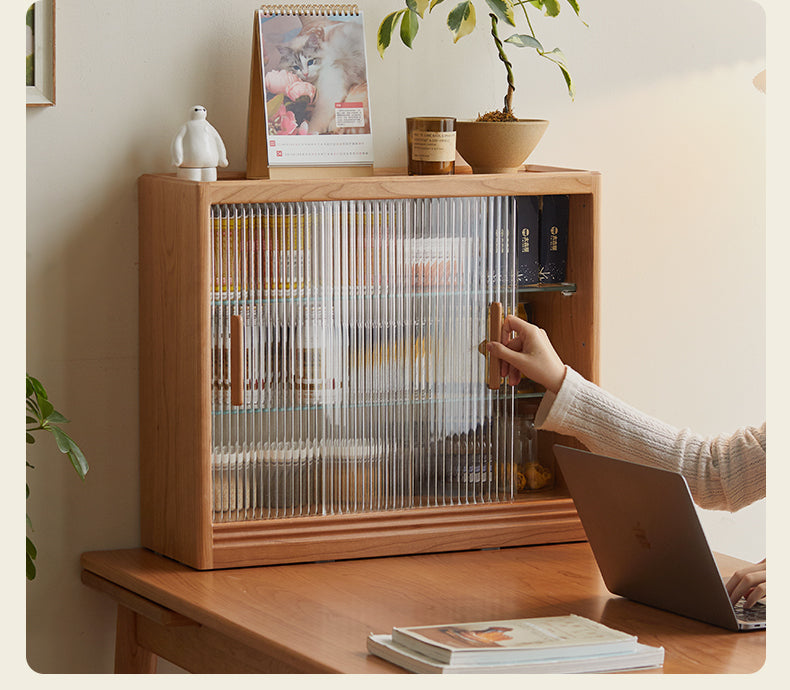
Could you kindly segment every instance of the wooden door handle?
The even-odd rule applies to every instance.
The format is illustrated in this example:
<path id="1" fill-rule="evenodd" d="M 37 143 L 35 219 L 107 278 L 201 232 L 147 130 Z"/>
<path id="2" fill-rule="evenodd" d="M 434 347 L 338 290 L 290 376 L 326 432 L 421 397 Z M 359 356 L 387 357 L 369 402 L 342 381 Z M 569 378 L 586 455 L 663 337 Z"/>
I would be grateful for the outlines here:
<path id="1" fill-rule="evenodd" d="M 502 304 L 498 302 L 492 302 L 489 307 L 487 330 L 487 338 L 488 342 L 500 342 L 503 319 L 503 311 Z M 486 358 L 486 366 L 487 364 L 486 376 L 488 388 L 492 390 L 498 390 L 501 382 L 500 367 L 500 358 L 487 351 Z"/>
<path id="2" fill-rule="evenodd" d="M 244 388 L 243 365 L 244 350 L 243 335 L 243 318 L 239 315 L 232 315 L 230 318 L 230 353 L 231 405 L 238 406 L 243 405 L 244 401 Z"/>

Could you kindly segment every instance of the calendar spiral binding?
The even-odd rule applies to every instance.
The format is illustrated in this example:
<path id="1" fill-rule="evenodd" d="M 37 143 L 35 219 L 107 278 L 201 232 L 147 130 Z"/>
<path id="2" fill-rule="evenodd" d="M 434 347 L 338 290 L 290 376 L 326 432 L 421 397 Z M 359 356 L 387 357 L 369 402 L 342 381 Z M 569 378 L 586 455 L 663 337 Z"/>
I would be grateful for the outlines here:
<path id="1" fill-rule="evenodd" d="M 265 4 L 260 6 L 260 10 L 264 15 L 283 16 L 356 16 L 360 14 L 357 4 L 316 4 L 300 5 L 278 4 Z"/>

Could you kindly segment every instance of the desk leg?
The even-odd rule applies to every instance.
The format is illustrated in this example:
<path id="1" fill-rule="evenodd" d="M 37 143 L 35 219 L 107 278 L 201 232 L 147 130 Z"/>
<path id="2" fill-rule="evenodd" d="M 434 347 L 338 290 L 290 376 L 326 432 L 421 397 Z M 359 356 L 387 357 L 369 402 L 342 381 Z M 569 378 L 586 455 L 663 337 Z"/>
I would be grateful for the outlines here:
<path id="1" fill-rule="evenodd" d="M 119 674 L 129 674 L 156 673 L 157 667 L 157 655 L 139 646 L 137 640 L 137 614 L 122 604 L 118 604 L 116 632 L 115 661 L 114 673 Z"/>

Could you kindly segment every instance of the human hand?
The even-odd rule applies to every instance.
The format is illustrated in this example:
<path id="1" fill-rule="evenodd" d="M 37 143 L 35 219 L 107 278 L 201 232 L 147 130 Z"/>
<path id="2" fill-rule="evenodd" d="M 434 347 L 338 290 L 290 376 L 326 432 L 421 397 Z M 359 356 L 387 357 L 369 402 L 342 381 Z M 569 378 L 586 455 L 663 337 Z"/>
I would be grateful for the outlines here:
<path id="1" fill-rule="evenodd" d="M 766 561 L 765 559 L 759 563 L 750 565 L 736 571 L 731 577 L 726 585 L 727 592 L 733 604 L 737 603 L 741 597 L 746 596 L 745 607 L 752 607 L 756 602 L 766 596 Z"/>
<path id="2" fill-rule="evenodd" d="M 501 338 L 501 343 L 489 342 L 486 349 L 501 360 L 500 374 L 513 386 L 518 384 L 522 374 L 545 387 L 550 391 L 556 393 L 562 384 L 565 374 L 565 366 L 557 354 L 544 330 L 513 315 L 509 315 L 504 319 Z"/>

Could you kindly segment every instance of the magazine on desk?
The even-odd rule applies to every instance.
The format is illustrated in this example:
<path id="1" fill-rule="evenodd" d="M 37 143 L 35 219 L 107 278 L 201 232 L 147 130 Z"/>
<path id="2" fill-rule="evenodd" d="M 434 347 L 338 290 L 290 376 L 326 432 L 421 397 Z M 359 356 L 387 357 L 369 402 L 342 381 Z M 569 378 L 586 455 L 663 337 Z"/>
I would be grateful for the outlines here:
<path id="1" fill-rule="evenodd" d="M 404 628 L 394 627 L 391 634 L 371 634 L 368 639 L 368 651 L 411 671 L 419 673 L 570 673 L 603 672 L 655 667 L 663 665 L 664 649 L 640 644 L 636 637 L 576 615 Z"/>
<path id="2" fill-rule="evenodd" d="M 251 118 L 265 119 L 265 148 L 263 152 L 268 169 L 326 167 L 336 170 L 338 166 L 372 170 L 373 154 L 366 57 L 362 14 L 355 5 L 308 5 L 263 5 L 256 13 L 254 60 L 254 77 L 263 87 L 251 89 Z M 265 105 L 253 114 L 253 107 L 261 97 Z"/>

